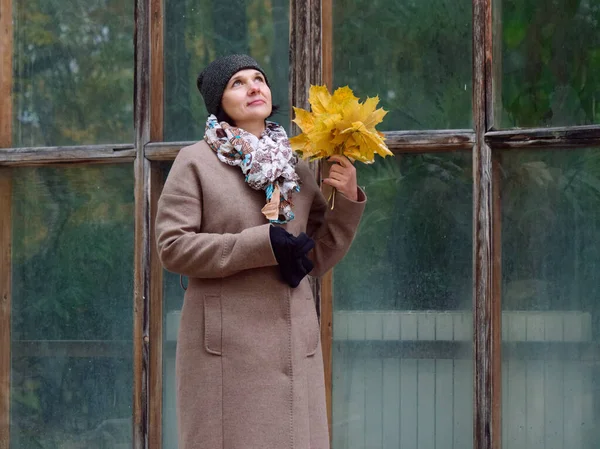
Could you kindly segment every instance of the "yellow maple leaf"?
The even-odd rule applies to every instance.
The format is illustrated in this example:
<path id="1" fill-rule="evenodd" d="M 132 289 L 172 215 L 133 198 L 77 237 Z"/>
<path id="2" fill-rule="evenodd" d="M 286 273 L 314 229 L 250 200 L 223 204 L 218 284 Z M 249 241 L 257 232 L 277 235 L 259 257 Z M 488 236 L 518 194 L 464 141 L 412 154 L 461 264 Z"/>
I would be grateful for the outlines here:
<path id="1" fill-rule="evenodd" d="M 326 86 L 317 86 L 311 85 L 309 91 L 309 103 L 311 106 L 313 114 L 322 114 L 328 112 L 329 104 L 331 100 L 331 96 Z"/>

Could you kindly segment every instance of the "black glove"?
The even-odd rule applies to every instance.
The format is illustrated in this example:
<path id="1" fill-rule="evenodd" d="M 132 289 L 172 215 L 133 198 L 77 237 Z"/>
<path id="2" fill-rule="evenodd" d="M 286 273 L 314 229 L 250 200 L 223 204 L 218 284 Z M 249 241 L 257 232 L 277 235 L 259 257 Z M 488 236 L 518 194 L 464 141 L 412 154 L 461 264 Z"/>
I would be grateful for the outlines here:
<path id="1" fill-rule="evenodd" d="M 279 265 L 281 275 L 284 281 L 294 288 L 298 286 L 302 279 L 313 269 L 314 264 L 305 256 L 315 245 L 313 240 L 304 233 L 296 237 L 286 231 L 282 228 L 277 226 L 270 226 L 270 239 L 274 254 Z"/>

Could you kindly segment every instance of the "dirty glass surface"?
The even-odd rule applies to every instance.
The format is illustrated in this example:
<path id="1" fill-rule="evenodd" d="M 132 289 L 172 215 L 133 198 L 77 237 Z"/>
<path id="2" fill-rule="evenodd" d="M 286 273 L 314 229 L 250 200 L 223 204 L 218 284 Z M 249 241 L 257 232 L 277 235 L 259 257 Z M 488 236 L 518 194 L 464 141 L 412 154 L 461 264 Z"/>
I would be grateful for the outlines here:
<path id="1" fill-rule="evenodd" d="M 596 448 L 600 439 L 597 423 L 600 412 L 599 330 L 600 318 L 600 246 L 600 152 L 596 149 L 569 149 L 550 151 L 514 151 L 501 153 L 502 183 L 502 328 L 503 341 L 502 380 L 503 402 L 502 439 L 504 448 Z"/>
<path id="2" fill-rule="evenodd" d="M 598 107 L 600 96 L 600 0 L 573 1 L 569 0 L 494 0 L 494 13 L 497 17 L 493 30 L 495 55 L 494 84 L 496 95 L 494 99 L 495 128 L 558 126 L 595 124 L 600 123 L 600 111 Z"/>
<path id="3" fill-rule="evenodd" d="M 14 13 L 13 130 L 13 146 L 61 146 L 66 145 L 133 142 L 133 88 L 134 54 L 133 47 L 134 3 L 117 0 L 33 0 L 13 2 Z"/>
<path id="4" fill-rule="evenodd" d="M 253 56 L 265 71 L 271 87 L 273 104 L 280 106 L 280 111 L 271 118 L 289 130 L 290 111 L 289 98 L 289 0 L 231 0 L 226 2 L 213 0 L 187 1 L 177 0 L 166 0 L 165 5 L 165 39 L 164 43 L 165 75 L 165 105 L 164 140 L 199 140 L 203 138 L 207 113 L 202 99 L 196 86 L 196 79 L 199 72 L 218 56 L 236 53 L 244 53 Z"/>
<path id="5" fill-rule="evenodd" d="M 132 408 L 132 339 L 134 196 L 131 164 L 88 166 L 20 168 L 13 170 L 12 217 L 12 283 L 10 449 L 53 448 L 131 448 Z"/>
<path id="6" fill-rule="evenodd" d="M 164 313 L 163 324 L 164 328 L 163 355 L 163 449 L 177 449 L 178 445 L 176 407 L 176 393 L 175 364 L 176 346 L 184 294 L 185 292 L 183 288 L 187 288 L 188 279 L 165 270 L 163 279 Z"/>
<path id="7" fill-rule="evenodd" d="M 431 0 L 409 1 L 371 0 L 333 0 L 333 75 L 334 87 L 349 85 L 360 98 L 379 96 L 381 106 L 390 111 L 380 129 L 388 130 L 453 129 L 472 128 L 472 22 L 472 2 L 465 0 Z"/>
<path id="8" fill-rule="evenodd" d="M 358 182 L 365 190 L 368 201 L 356 238 L 347 256 L 334 268 L 333 355 L 333 449 L 391 448 L 427 448 L 438 447 L 462 449 L 472 447 L 473 387 L 472 336 L 472 182 L 470 152 L 450 154 L 403 155 L 376 161 L 372 166 L 358 165 Z"/>

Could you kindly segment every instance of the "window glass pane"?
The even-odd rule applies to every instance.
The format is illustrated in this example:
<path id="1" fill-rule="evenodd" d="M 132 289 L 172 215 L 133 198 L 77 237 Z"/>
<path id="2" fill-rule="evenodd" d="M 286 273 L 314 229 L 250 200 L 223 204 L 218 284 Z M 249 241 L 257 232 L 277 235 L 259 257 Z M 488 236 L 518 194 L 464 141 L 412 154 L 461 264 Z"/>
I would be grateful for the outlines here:
<path id="1" fill-rule="evenodd" d="M 134 3 L 117 0 L 33 0 L 29 1 L 14 1 L 14 98 L 13 141 L 15 146 L 45 146 L 129 142 L 133 140 L 133 21 Z"/>
<path id="2" fill-rule="evenodd" d="M 13 179 L 12 264 L 11 395 L 11 449 L 86 447 L 131 447 L 132 357 L 132 303 L 134 207 L 132 166 L 97 166 L 27 168 L 15 169 Z"/>
<path id="3" fill-rule="evenodd" d="M 502 17 L 494 31 L 496 46 L 499 52 L 494 62 L 501 65 L 495 69 L 496 104 L 495 128 L 579 125 L 600 123 L 600 111 L 597 105 L 600 99 L 600 0 L 573 1 L 569 0 L 495 0 L 495 13 Z"/>
<path id="4" fill-rule="evenodd" d="M 167 0 L 165 4 L 165 111 L 164 140 L 198 140 L 203 138 L 207 113 L 202 99 L 196 87 L 197 74 L 216 57 L 234 53 L 245 53 L 254 57 L 265 71 L 271 86 L 273 103 L 280 106 L 282 110 L 271 119 L 288 128 L 289 122 L 289 0 L 235 0 L 225 1 L 205 0 L 195 1 Z"/>
<path id="5" fill-rule="evenodd" d="M 596 424 L 600 413 L 599 329 L 600 319 L 600 246 L 600 150 L 576 150 L 556 151 L 510 151 L 502 154 L 502 256 L 503 284 L 502 289 L 503 375 L 503 447 L 550 448 L 596 448 L 600 442 L 600 433 Z"/>
<path id="6" fill-rule="evenodd" d="M 470 153 L 401 156 L 378 161 L 372 166 L 358 165 L 359 184 L 365 186 L 368 202 L 357 236 L 349 253 L 334 271 L 333 360 L 333 449 L 432 447 L 468 448 L 472 446 L 472 239 L 472 182 Z"/>
<path id="7" fill-rule="evenodd" d="M 164 334 L 163 357 L 163 449 L 177 449 L 178 445 L 176 407 L 176 393 L 175 366 L 176 346 L 184 294 L 182 286 L 187 288 L 187 278 L 165 271 L 164 272 L 163 288 L 164 302 Z"/>
<path id="8" fill-rule="evenodd" d="M 381 130 L 471 128 L 472 118 L 471 96 L 472 58 L 472 2 L 465 0 L 431 0 L 409 1 L 377 0 L 335 0 L 333 15 L 333 70 L 335 87 L 349 85 L 360 98 L 379 95 L 383 107 L 390 111 L 382 125 Z"/>

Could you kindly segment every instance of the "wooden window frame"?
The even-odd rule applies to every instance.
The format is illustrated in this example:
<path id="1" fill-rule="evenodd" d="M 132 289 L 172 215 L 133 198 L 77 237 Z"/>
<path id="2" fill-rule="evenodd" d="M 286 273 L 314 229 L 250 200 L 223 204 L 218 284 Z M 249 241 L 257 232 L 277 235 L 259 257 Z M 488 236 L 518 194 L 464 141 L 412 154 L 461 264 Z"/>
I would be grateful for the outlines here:
<path id="1" fill-rule="evenodd" d="M 0 166 L 0 449 L 8 449 L 10 438 L 10 383 L 11 349 L 11 335 L 10 331 L 11 317 L 11 211 L 12 184 L 10 170 Z M 10 147 L 12 143 L 12 97 L 13 39 L 12 0 L 0 0 L 0 147 Z"/>
<path id="2" fill-rule="evenodd" d="M 160 0 L 135 0 L 135 29 L 134 140 L 132 144 L 87 145 L 64 147 L 12 148 L 12 55 L 13 47 L 12 0 L 0 0 L 0 211 L 0 381 L 0 449 L 9 448 L 10 407 L 11 237 L 11 172 L 13 167 L 34 166 L 54 164 L 133 163 L 135 201 L 133 369 L 133 432 L 132 445 L 134 449 L 158 449 L 162 448 L 163 342 L 163 271 L 154 248 L 154 222 L 157 202 L 163 183 L 160 162 L 174 160 L 180 149 L 193 142 L 163 142 L 164 100 L 164 2 Z M 493 55 L 501 50 L 494 47 L 493 32 L 500 24 L 500 4 L 491 0 L 473 0 L 473 129 L 455 130 L 393 131 L 385 133 L 389 147 L 396 155 L 471 150 L 473 157 L 473 349 L 474 384 L 473 436 L 475 449 L 501 449 L 501 242 L 500 151 L 516 149 L 562 149 L 600 147 L 600 125 L 508 130 L 494 129 L 494 121 L 500 89 L 499 64 L 493 65 Z M 333 85 L 333 0 L 290 1 L 290 104 L 308 108 L 308 89 L 311 84 Z M 320 310 L 329 422 L 331 418 L 333 295 L 332 272 L 313 284 Z M 87 349 L 77 342 L 60 343 L 74 356 L 81 356 Z M 39 351 L 35 342 L 19 342 L 19 350 Z M 114 355 L 114 350 L 97 341 L 98 354 Z M 321 172 L 318 164 L 312 164 L 315 176 L 320 182 Z M 131 347 L 131 342 L 122 342 L 122 348 Z"/>

